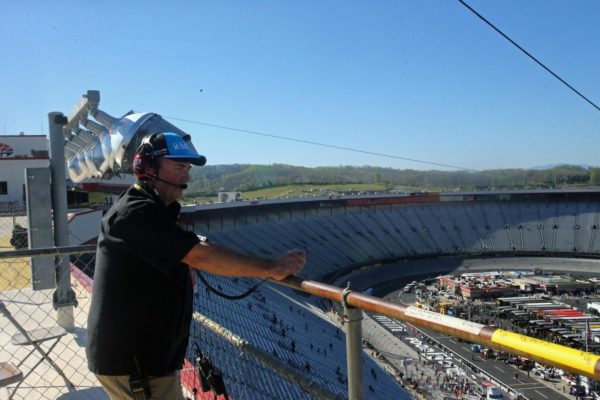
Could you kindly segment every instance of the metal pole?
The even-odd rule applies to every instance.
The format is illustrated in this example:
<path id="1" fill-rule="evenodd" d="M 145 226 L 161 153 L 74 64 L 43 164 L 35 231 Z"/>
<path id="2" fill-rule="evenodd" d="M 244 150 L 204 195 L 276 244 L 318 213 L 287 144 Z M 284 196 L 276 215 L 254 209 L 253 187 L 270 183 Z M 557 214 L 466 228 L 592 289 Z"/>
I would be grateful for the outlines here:
<path id="1" fill-rule="evenodd" d="M 585 320 L 586 321 L 585 332 L 585 339 L 584 337 L 585 343 L 585 351 L 588 352 L 589 338 L 590 334 L 589 327 L 589 320 L 587 316 Z"/>
<path id="2" fill-rule="evenodd" d="M 346 335 L 347 369 L 348 383 L 348 396 L 349 400 L 364 400 L 364 386 L 362 370 L 362 315 L 362 310 L 349 306 L 345 300 L 347 295 L 351 292 L 349 286 L 344 290 L 343 295 L 344 326 Z"/>
<path id="3" fill-rule="evenodd" d="M 469 299 L 466 300 L 466 301 L 468 313 L 468 321 L 471 321 L 471 303 Z"/>
<path id="4" fill-rule="evenodd" d="M 68 229 L 65 167 L 63 126 L 68 122 L 66 117 L 60 112 L 52 112 L 48 114 L 49 120 L 50 158 L 51 183 L 55 247 L 68 246 Z M 56 256 L 55 263 L 57 287 L 53 295 L 53 304 L 57 314 L 57 323 L 66 329 L 74 329 L 73 307 L 76 303 L 75 295 L 71 287 L 70 276 L 69 259 Z"/>

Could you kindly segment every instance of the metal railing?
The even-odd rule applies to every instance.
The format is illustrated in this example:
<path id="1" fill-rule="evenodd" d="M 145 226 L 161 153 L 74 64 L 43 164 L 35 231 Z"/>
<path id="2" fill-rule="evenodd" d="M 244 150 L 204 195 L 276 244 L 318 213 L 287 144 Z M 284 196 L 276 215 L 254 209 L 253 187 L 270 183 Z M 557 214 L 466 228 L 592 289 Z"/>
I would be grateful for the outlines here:
<path id="1" fill-rule="evenodd" d="M 84 349 L 88 307 L 91 296 L 91 282 L 86 273 L 91 275 L 95 256 L 95 245 L 0 252 L 0 300 L 3 305 L 0 309 L 5 315 L 0 318 L 0 362 L 11 360 L 26 373 L 30 372 L 21 383 L 7 386 L 13 398 L 37 398 L 54 399 L 67 392 L 77 391 L 78 398 L 102 398 L 102 392 L 93 374 L 88 372 Z M 361 293 L 314 281 L 289 277 L 278 284 L 344 305 L 344 327 L 346 331 L 349 399 L 364 399 L 361 360 L 361 328 L 362 310 L 384 315 L 493 348 L 521 356 L 595 379 L 600 379 L 600 356 L 489 326 L 483 325 L 405 305 L 394 303 Z M 70 335 L 64 334 L 57 325 L 57 306 L 54 301 L 56 289 L 32 290 L 29 257 L 54 257 L 54 264 L 58 269 L 67 257 L 70 264 L 73 288 L 79 306 L 74 308 L 72 327 L 68 328 Z M 274 360 L 261 350 L 196 312 L 194 318 L 209 329 L 220 332 L 220 336 L 308 392 L 320 398 L 337 399 L 339 394 L 327 391 L 305 376 Z M 34 352 L 48 354 L 36 357 L 24 362 Z M 49 338 L 37 339 L 43 329 Z M 28 332 L 19 342 L 18 337 L 24 331 Z M 35 340 L 35 346 L 29 346 Z"/>
<path id="2" fill-rule="evenodd" d="M 26 211 L 25 203 L 21 201 L 0 201 L 0 215 L 5 215 L 12 216 L 17 214 L 24 215 Z"/>
<path id="3" fill-rule="evenodd" d="M 501 329 L 494 326 L 484 325 L 437 313 L 412 306 L 394 303 L 361 293 L 342 289 L 334 286 L 314 281 L 302 280 L 296 277 L 289 277 L 279 283 L 291 288 L 334 301 L 343 303 L 353 307 L 409 322 L 420 327 L 429 328 L 435 331 L 487 346 L 494 349 L 504 351 L 533 360 L 595 379 L 600 379 L 600 355 L 578 350 L 572 348 Z"/>

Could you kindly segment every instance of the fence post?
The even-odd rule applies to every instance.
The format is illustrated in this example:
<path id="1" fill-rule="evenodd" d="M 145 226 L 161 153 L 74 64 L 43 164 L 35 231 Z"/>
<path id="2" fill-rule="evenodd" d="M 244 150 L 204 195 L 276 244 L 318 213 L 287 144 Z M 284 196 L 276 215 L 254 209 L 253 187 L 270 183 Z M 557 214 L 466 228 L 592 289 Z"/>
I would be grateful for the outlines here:
<path id="1" fill-rule="evenodd" d="M 350 282 L 347 287 L 343 292 L 343 310 L 344 314 L 343 318 L 346 336 L 347 369 L 348 383 L 348 396 L 349 400 L 364 400 L 364 385 L 362 367 L 362 310 L 351 306 L 347 304 L 346 299 L 347 295 L 351 292 L 350 287 Z"/>
<path id="2" fill-rule="evenodd" d="M 64 146 L 65 139 L 62 127 L 67 123 L 67 119 L 61 112 L 52 112 L 48 114 L 49 120 L 51 184 L 54 230 L 54 239 L 56 247 L 68 246 L 68 233 L 67 210 Z M 55 261 L 57 287 L 53 295 L 53 304 L 57 314 L 57 323 L 66 329 L 74 328 L 73 306 L 77 304 L 74 292 L 71 287 L 69 257 L 56 256 Z"/>

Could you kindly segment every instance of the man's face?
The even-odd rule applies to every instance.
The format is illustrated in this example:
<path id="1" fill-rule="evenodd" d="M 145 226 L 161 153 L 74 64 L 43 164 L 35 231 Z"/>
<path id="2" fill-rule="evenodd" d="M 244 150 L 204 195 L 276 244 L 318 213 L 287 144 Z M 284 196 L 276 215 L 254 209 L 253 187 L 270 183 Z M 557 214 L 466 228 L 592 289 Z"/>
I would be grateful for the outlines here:
<path id="1" fill-rule="evenodd" d="M 159 162 L 158 177 L 163 180 L 171 183 L 175 185 L 187 184 L 189 181 L 189 171 L 191 168 L 191 164 L 187 162 L 181 162 L 161 157 L 158 161 Z M 168 205 L 177 200 L 183 198 L 183 189 L 158 180 L 154 180 L 154 186 L 157 189 L 162 200 Z"/>

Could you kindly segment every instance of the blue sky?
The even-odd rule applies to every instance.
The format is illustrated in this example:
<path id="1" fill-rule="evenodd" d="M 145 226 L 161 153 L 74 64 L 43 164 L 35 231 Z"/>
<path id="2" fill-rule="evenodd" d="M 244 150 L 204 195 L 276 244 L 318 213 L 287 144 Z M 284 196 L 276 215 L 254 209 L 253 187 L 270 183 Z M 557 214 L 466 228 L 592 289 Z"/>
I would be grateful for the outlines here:
<path id="1" fill-rule="evenodd" d="M 130 2 L 122 1 L 2 1 L 0 5 L 0 133 L 47 133 L 47 113 L 55 110 L 67 114 L 87 89 L 101 90 L 101 109 L 117 117 L 131 110 L 156 112 L 191 134 L 196 148 L 207 156 L 209 164 L 254 163 L 264 164 L 281 163 L 310 166 L 341 165 L 372 165 L 396 168 L 441 169 L 430 165 L 273 139 L 169 119 L 178 118 L 473 169 L 524 168 L 557 163 L 598 165 L 600 112 L 582 100 L 454 0 L 327 1 L 175 1 L 168 5 L 163 1 Z M 472 0 L 468 3 L 590 99 L 600 105 L 600 1 L 512 0 Z"/>

